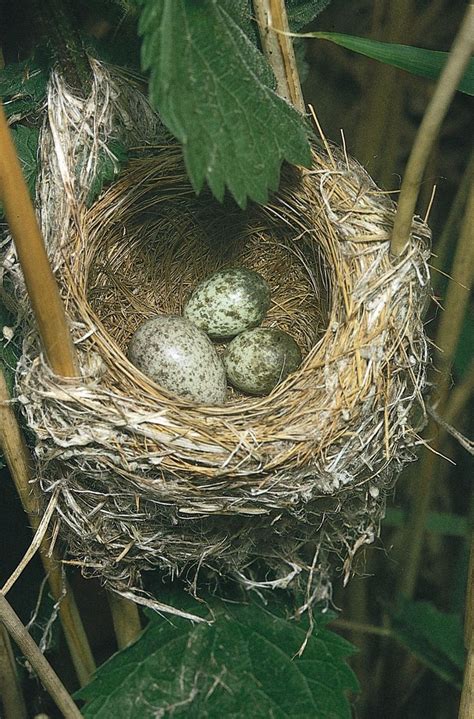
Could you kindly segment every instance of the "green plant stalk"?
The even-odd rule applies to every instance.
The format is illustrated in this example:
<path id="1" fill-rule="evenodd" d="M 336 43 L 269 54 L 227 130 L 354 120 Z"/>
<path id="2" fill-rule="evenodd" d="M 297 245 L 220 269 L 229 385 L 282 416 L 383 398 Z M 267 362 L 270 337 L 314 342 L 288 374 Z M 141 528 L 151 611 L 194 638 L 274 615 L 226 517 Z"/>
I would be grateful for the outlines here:
<path id="1" fill-rule="evenodd" d="M 474 180 L 474 149 L 473 149 L 459 185 L 441 234 L 437 243 L 434 248 L 435 255 L 432 262 L 433 266 L 436 270 L 442 270 L 446 265 L 446 260 L 449 244 L 459 226 L 459 220 L 462 215 L 462 210 L 465 205 L 466 200 L 469 189 Z M 439 286 L 442 275 L 435 272 L 432 281 L 433 285 L 435 289 Z"/>
<path id="2" fill-rule="evenodd" d="M 263 50 L 268 62 L 273 70 L 277 83 L 277 93 L 302 113 L 306 112 L 292 41 L 289 32 L 288 19 L 284 0 L 253 0 L 253 6 L 258 26 Z"/>
<path id="3" fill-rule="evenodd" d="M 81 719 L 81 714 L 59 678 L 43 655 L 14 611 L 4 596 L 0 592 L 0 619 L 34 670 L 64 716 L 68 719 Z"/>
<path id="4" fill-rule="evenodd" d="M 444 312 L 439 323 L 435 344 L 439 348 L 436 358 L 439 374 L 437 390 L 437 411 L 442 417 L 446 409 L 450 385 L 450 374 L 473 281 L 474 267 L 474 244 L 472 236 L 472 227 L 474 219 L 474 184 L 470 190 L 465 210 L 460 238 L 458 243 L 451 273 L 452 278 L 448 286 Z M 408 597 L 412 597 L 414 593 L 422 554 L 423 540 L 438 458 L 434 451 L 426 449 L 421 462 L 419 481 L 416 486 L 409 520 L 406 530 L 406 560 L 402 568 L 399 584 L 399 590 Z M 431 444 L 432 449 L 439 452 L 441 435 L 434 420 L 430 420 L 427 431 L 428 438 L 437 437 Z"/>
<path id="5" fill-rule="evenodd" d="M 0 697 L 5 719 L 27 719 L 27 715 L 26 708 L 16 668 L 15 660 L 12 649 L 9 635 L 5 628 L 0 626 Z"/>
<path id="6" fill-rule="evenodd" d="M 128 646 L 136 640 L 141 630 L 140 620 L 137 607 L 133 602 L 126 600 L 114 592 L 109 590 L 107 596 L 111 612 L 117 644 L 119 650 L 123 649 Z"/>
<path id="7" fill-rule="evenodd" d="M 416 137 L 403 177 L 390 245 L 392 255 L 397 256 L 401 254 L 406 246 L 409 238 L 420 186 L 427 162 L 443 121 L 459 82 L 462 77 L 471 57 L 474 46 L 474 5 L 470 4 L 467 9 L 463 20 L 454 42 L 446 64 L 442 71 L 432 98 L 425 113 Z"/>
<path id="8" fill-rule="evenodd" d="M 85 97 L 90 93 L 92 78 L 90 65 L 79 33 L 76 26 L 72 9 L 72 5 L 69 0 L 33 0 L 33 12 L 41 34 L 44 38 L 55 62 L 59 63 L 63 75 L 72 88 L 78 91 Z"/>
<path id="9" fill-rule="evenodd" d="M 468 651 L 468 655 L 465 668 L 459 715 L 459 719 L 472 719 L 474 712 L 474 534 L 471 542 L 469 574 L 468 579 L 466 606 L 465 629 L 465 644 Z"/>

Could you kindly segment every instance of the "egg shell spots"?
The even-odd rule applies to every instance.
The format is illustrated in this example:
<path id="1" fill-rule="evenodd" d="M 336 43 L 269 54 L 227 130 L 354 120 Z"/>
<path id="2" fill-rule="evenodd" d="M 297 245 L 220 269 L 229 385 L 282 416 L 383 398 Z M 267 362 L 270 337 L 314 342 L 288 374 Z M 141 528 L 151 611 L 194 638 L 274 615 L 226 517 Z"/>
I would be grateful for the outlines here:
<path id="1" fill-rule="evenodd" d="M 229 338 L 261 323 L 270 305 L 270 288 L 261 275 L 245 268 L 234 268 L 219 271 L 211 275 L 197 286 L 186 304 L 183 312 L 184 316 L 213 338 Z"/>
<path id="2" fill-rule="evenodd" d="M 284 332 L 275 328 L 256 328 L 244 332 L 230 342 L 224 356 L 224 363 L 229 381 L 238 389 L 249 394 L 258 395 L 268 394 L 277 384 L 298 368 L 302 359 L 301 351 L 291 336 Z"/>
<path id="3" fill-rule="evenodd" d="M 185 318 L 171 315 L 153 317 L 142 324 L 133 335 L 129 345 L 128 358 L 138 369 L 162 387 L 186 399 L 203 404 L 223 404 L 226 393 L 226 380 L 224 366 L 209 338 L 199 329 Z"/>

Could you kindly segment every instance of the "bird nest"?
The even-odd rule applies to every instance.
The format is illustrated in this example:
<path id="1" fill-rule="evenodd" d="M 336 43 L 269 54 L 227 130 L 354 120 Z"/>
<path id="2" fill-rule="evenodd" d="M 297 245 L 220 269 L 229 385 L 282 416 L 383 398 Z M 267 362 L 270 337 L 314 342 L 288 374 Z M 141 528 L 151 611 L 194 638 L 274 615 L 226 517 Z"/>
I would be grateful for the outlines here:
<path id="1" fill-rule="evenodd" d="M 39 480 L 46 498 L 54 496 L 59 532 L 75 562 L 127 596 L 133 587 L 139 599 L 141 571 L 155 567 L 193 580 L 200 567 L 235 576 L 248 587 L 305 586 L 310 601 L 327 597 L 334 571 L 349 576 L 355 550 L 375 539 L 393 481 L 405 463 L 413 459 L 418 431 L 425 418 L 422 397 L 428 352 L 421 319 L 429 291 L 429 231 L 424 223 L 415 219 L 409 244 L 400 257 L 391 259 L 388 242 L 394 218 L 395 206 L 357 163 L 335 148 L 314 146 L 311 170 L 284 167 L 281 185 L 266 205 L 239 210 L 231 200 L 219 204 L 205 191 L 197 198 L 189 183 L 180 150 L 173 142 L 139 152 L 116 181 L 89 208 L 86 197 L 89 168 L 82 177 L 73 148 L 82 147 L 84 158 L 101 151 L 100 140 L 113 130 L 84 131 L 88 121 L 74 113 L 74 98 L 59 77 L 52 75 L 49 120 L 43 131 L 40 194 L 43 228 L 73 334 L 81 375 L 80 380 L 54 377 L 42 357 L 34 328 L 29 332 L 17 374 L 18 393 L 35 441 Z M 241 265 L 261 272 L 272 289 L 272 304 L 264 323 L 290 332 L 303 350 L 303 365 L 265 397 L 255 398 L 230 390 L 225 405 L 204 407 L 172 395 L 141 374 L 127 359 L 127 343 L 140 322 L 157 313 L 180 314 L 189 291 L 214 269 Z M 114 106 L 112 128 L 125 127 L 133 108 L 142 123 L 156 121 L 136 94 L 121 116 Z M 116 88 L 122 81 L 96 66 L 95 107 L 108 102 L 100 88 L 103 81 Z M 98 150 L 86 144 L 95 136 Z"/>

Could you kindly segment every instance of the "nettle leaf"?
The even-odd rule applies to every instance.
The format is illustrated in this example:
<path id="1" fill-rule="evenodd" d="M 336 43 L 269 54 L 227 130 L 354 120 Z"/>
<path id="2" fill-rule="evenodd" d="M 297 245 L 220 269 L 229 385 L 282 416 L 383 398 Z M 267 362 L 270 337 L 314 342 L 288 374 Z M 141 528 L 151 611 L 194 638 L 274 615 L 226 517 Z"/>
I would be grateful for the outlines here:
<path id="1" fill-rule="evenodd" d="M 186 620 L 152 616 L 149 625 L 135 644 L 114 656 L 99 669 L 90 684 L 76 695 L 87 702 L 82 714 L 88 719 L 150 719 L 158 716 L 188 719 L 256 719 L 270 716 L 279 719 L 310 717 L 321 719 L 350 719 L 351 711 L 347 691 L 358 692 L 357 680 L 345 660 L 355 649 L 345 640 L 323 627 L 329 617 L 317 617 L 318 627 L 310 638 L 302 658 L 295 657 L 305 637 L 307 625 L 286 619 L 282 610 L 270 610 L 256 604 L 243 605 L 212 600 L 211 605 L 215 623 L 194 625 Z"/>
<path id="2" fill-rule="evenodd" d="M 308 24 L 313 20 L 330 4 L 331 0 L 286 0 L 288 18 L 289 26 L 292 31 L 296 31 Z"/>
<path id="3" fill-rule="evenodd" d="M 0 70 L 0 92 L 7 117 L 23 117 L 36 110 L 44 98 L 46 93 L 47 76 L 32 58 L 25 61 L 9 65 Z"/>
<path id="4" fill-rule="evenodd" d="M 310 32 L 298 36 L 304 37 L 328 40 L 345 48 L 405 71 L 430 79 L 437 79 L 447 60 L 449 53 L 399 44 L 388 43 L 365 38 L 330 32 Z M 469 95 L 474 95 L 474 59 L 471 59 L 457 89 Z"/>
<path id="5" fill-rule="evenodd" d="M 438 611 L 430 602 L 415 602 L 402 598 L 392 616 L 392 627 L 393 635 L 413 653 L 423 663 L 430 667 L 439 677 L 461 689 L 465 655 L 463 636 L 463 624 L 460 614 L 449 614 Z"/>
<path id="6" fill-rule="evenodd" d="M 206 179 L 215 197 L 222 201 L 227 187 L 239 205 L 244 207 L 248 198 L 258 202 L 266 202 L 269 191 L 277 188 L 282 161 L 310 166 L 309 129 L 303 117 L 287 103 L 275 94 L 266 60 L 235 20 L 235 6 L 231 0 L 162 0 L 145 0 L 138 28 L 143 36 L 142 61 L 144 68 L 150 70 L 150 96 L 164 123 L 182 144 L 187 170 L 196 193 L 201 190 Z"/>

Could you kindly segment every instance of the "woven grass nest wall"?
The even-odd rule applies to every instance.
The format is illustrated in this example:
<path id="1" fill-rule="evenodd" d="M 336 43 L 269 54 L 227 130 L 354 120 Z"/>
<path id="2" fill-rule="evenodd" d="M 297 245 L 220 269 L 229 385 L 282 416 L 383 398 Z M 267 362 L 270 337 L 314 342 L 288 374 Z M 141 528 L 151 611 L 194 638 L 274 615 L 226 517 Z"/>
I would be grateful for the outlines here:
<path id="1" fill-rule="evenodd" d="M 428 352 L 421 318 L 428 294 L 429 230 L 416 220 L 408 249 L 396 261 L 389 257 L 388 241 L 395 208 L 357 163 L 334 148 L 314 147 L 314 164 L 310 172 L 284 168 L 281 186 L 265 207 L 252 205 L 243 213 L 230 200 L 220 206 L 206 191 L 196 198 L 186 175 L 179 147 L 167 142 L 133 161 L 90 208 L 85 201 L 86 174 L 82 179 L 54 129 L 66 118 L 77 134 L 86 130 L 74 124 L 73 102 L 59 77 L 53 77 L 49 98 L 55 109 L 43 130 L 42 173 L 39 195 L 43 227 L 71 325 L 82 374 L 80 381 L 53 377 L 40 352 L 34 327 L 28 334 L 17 376 L 17 388 L 29 426 L 34 432 L 39 477 L 46 501 L 54 497 L 60 536 L 85 573 L 97 575 L 118 591 L 139 590 L 141 571 L 156 566 L 192 580 L 202 567 L 232 575 L 248 586 L 304 585 L 311 599 L 327 598 L 333 572 L 349 575 L 356 548 L 375 539 L 387 496 L 403 464 L 413 459 L 418 430 L 424 419 L 422 395 Z M 231 391 L 223 406 L 198 406 L 170 395 L 137 371 L 126 358 L 127 342 L 141 320 L 158 312 L 180 313 L 189 290 L 212 271 L 223 266 L 245 266 L 260 271 L 272 287 L 272 305 L 265 322 L 290 332 L 303 349 L 304 363 L 266 398 L 250 398 Z M 99 84 L 120 82 L 97 70 L 94 104 L 106 103 Z M 132 102 L 136 116 L 144 112 L 144 103 Z M 48 183 L 52 172 L 59 174 L 62 182 Z M 113 110 L 115 132 L 118 114 Z"/>

